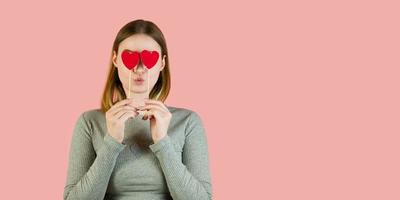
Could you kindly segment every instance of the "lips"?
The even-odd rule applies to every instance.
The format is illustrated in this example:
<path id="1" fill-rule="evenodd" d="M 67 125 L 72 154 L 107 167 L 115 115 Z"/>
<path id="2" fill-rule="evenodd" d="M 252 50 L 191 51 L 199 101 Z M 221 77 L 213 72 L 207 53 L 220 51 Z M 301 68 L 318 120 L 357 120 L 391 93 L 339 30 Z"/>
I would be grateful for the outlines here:
<path id="1" fill-rule="evenodd" d="M 136 84 L 140 84 L 144 83 L 144 79 L 140 77 L 136 78 L 133 79 Z"/>
<path id="2" fill-rule="evenodd" d="M 144 81 L 144 79 L 142 78 L 138 78 L 134 79 L 134 81 Z"/>

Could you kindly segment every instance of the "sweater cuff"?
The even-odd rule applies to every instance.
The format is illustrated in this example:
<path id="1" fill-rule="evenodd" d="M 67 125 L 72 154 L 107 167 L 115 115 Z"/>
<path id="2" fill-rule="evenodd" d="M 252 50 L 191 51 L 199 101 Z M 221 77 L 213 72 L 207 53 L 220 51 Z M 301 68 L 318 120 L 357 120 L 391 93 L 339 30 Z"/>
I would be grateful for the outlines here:
<path id="1" fill-rule="evenodd" d="M 106 134 L 105 138 L 104 136 L 104 141 L 105 145 L 107 145 L 110 151 L 117 152 L 117 153 L 121 152 L 126 145 L 119 143 L 118 141 L 108 134 Z"/>
<path id="2" fill-rule="evenodd" d="M 167 135 L 166 135 L 160 140 L 158 142 L 154 144 L 149 145 L 149 148 L 155 153 L 160 150 L 166 147 L 167 146 L 169 146 L 171 142 L 170 138 L 167 133 Z"/>

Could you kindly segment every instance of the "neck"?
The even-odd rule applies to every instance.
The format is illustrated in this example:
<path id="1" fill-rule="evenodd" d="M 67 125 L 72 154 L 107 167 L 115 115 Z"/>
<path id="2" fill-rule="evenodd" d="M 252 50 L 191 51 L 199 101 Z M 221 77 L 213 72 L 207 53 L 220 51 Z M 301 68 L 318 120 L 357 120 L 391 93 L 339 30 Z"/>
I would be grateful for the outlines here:
<path id="1" fill-rule="evenodd" d="M 149 96 L 147 92 L 146 90 L 146 92 L 136 93 L 135 92 L 131 93 L 130 98 L 134 100 L 135 103 L 133 103 L 137 106 L 141 106 L 145 105 L 144 100 L 144 99 L 149 98 Z"/>
<path id="2" fill-rule="evenodd" d="M 138 100 L 142 100 L 146 98 L 149 98 L 149 96 L 147 92 L 142 92 L 144 93 L 132 93 L 130 98 L 133 98 Z"/>

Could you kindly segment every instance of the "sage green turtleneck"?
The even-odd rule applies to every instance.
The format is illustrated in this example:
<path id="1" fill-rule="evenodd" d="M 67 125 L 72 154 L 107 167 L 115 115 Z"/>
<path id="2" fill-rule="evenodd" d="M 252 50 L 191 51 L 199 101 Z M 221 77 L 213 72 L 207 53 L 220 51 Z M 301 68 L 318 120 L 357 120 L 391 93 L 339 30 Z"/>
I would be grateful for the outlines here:
<path id="1" fill-rule="evenodd" d="M 167 106 L 172 115 L 168 130 L 167 135 L 155 144 L 151 137 L 149 120 L 142 120 L 140 116 L 128 119 L 125 125 L 124 145 L 120 143 L 107 133 L 105 114 L 98 109 L 87 110 L 78 117 L 73 131 L 69 153 L 69 159 L 67 175 L 64 191 L 64 200 L 69 199 L 95 200 L 102 199 L 125 200 L 164 200 L 168 199 L 181 200 L 212 199 L 212 187 L 209 166 L 209 161 L 207 139 L 201 118 L 196 112 L 188 109 Z"/>

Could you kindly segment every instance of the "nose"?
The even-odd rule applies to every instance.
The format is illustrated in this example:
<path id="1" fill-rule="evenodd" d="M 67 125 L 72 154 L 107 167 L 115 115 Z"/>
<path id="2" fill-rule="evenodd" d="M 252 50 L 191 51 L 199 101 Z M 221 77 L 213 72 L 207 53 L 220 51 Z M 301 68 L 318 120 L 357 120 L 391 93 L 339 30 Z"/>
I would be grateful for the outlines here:
<path id="1" fill-rule="evenodd" d="M 140 59 L 139 62 L 137 66 L 135 67 L 134 72 L 138 72 L 143 73 L 145 72 L 145 67 Z"/>

